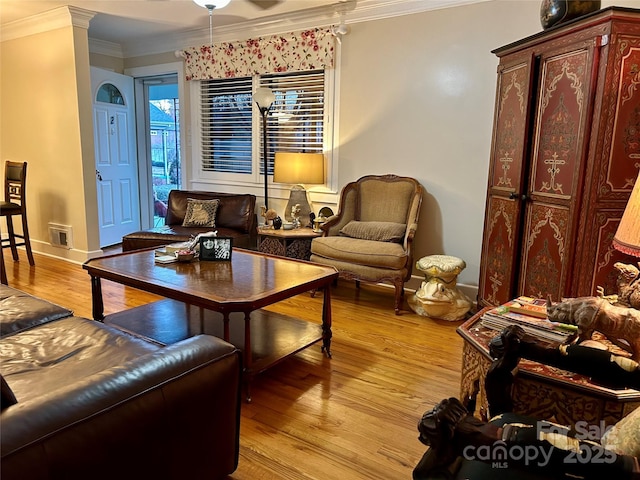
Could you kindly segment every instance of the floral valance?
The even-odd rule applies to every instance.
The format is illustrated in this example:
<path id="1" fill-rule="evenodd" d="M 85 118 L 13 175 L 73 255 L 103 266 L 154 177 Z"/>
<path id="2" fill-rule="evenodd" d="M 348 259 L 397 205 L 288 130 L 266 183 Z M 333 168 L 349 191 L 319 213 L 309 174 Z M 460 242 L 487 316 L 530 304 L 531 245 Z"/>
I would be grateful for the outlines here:
<path id="1" fill-rule="evenodd" d="M 190 47 L 181 52 L 185 60 L 185 70 L 186 80 L 198 80 L 253 76 L 253 75 L 333 68 L 335 39 L 329 28 L 317 28 L 299 32 L 263 37 L 236 42 Z"/>

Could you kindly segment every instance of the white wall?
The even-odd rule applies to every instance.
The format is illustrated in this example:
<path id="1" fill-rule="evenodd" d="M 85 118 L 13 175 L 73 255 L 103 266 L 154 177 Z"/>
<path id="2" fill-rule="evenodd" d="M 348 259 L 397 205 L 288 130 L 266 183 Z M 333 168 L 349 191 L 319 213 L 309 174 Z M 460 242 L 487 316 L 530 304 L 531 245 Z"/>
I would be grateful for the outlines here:
<path id="1" fill-rule="evenodd" d="M 498 60 L 491 50 L 542 31 L 539 16 L 541 0 L 499 0 L 351 25 L 351 32 L 342 42 L 340 117 L 339 185 L 364 175 L 392 173 L 416 177 L 426 189 L 416 241 L 416 259 L 432 254 L 454 255 L 465 260 L 468 266 L 457 279 L 460 284 L 477 287 L 484 217 Z M 640 0 L 602 2 L 602 8 L 612 5 L 640 8 Z"/>
<path id="2" fill-rule="evenodd" d="M 467 261 L 467 269 L 460 274 L 459 283 L 477 285 L 478 279 L 496 79 L 497 59 L 490 50 L 541 30 L 538 14 L 539 2 L 505 2 L 481 3 L 354 25 L 342 44 L 339 183 L 343 184 L 362 175 L 391 173 L 416 177 L 426 189 L 416 241 L 416 258 L 431 254 L 445 254 L 459 257 Z"/>
<path id="3" fill-rule="evenodd" d="M 0 74 L 2 86 L 0 106 L 0 157 L 4 179 L 4 160 L 28 161 L 26 192 L 30 239 L 34 251 L 80 262 L 85 260 L 99 247 L 97 235 L 97 208 L 93 151 L 92 107 L 90 90 L 88 40 L 86 28 L 68 26 L 7 41 L 1 43 L 2 70 Z M 48 222 L 71 226 L 74 248 L 70 250 L 49 245 Z M 21 232 L 20 222 L 16 219 L 14 223 Z M 6 232 L 4 219 L 0 228 Z"/>

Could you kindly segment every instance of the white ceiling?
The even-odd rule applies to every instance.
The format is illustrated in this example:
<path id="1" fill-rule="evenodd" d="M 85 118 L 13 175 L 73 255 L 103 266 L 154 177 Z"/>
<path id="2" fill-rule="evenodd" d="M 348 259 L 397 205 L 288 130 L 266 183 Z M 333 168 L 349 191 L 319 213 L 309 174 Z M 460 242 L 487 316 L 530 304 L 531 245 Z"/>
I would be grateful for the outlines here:
<path id="1" fill-rule="evenodd" d="M 209 15 L 207 9 L 197 5 L 191 0 L 0 0 L 0 28 L 6 31 L 27 19 L 33 21 L 38 15 L 65 5 L 69 5 L 96 13 L 89 23 L 89 38 L 130 47 L 171 37 L 208 36 L 209 26 Z M 232 0 L 228 6 L 213 12 L 213 22 L 214 32 L 244 28 L 254 31 L 268 25 L 298 22 L 314 18 L 312 25 L 322 26 L 340 23 L 340 10 L 347 12 L 343 15 L 348 22 L 410 13 L 487 0 L 282 0 L 278 2 L 271 0 Z M 269 8 L 261 8 L 256 4 L 266 5 L 260 2 L 277 3 Z"/>
<path id="2" fill-rule="evenodd" d="M 90 23 L 89 34 L 91 38 L 118 43 L 127 43 L 141 38 L 205 28 L 209 27 L 208 10 L 197 5 L 191 0 L 0 0 L 0 21 L 2 25 L 66 5 L 70 5 L 97 13 Z M 273 15 L 282 15 L 295 11 L 336 3 L 336 0 L 287 0 L 267 9 L 258 8 L 255 4 L 247 0 L 232 0 L 228 6 L 213 12 L 213 27 L 226 26 L 249 20 L 254 20 Z"/>

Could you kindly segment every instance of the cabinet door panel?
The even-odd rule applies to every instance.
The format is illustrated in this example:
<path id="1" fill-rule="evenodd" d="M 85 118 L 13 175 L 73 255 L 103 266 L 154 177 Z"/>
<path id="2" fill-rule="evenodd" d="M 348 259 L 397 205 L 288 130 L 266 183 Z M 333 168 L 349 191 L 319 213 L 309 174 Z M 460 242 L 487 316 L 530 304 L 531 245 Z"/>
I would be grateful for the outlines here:
<path id="1" fill-rule="evenodd" d="M 598 180 L 599 185 L 597 190 L 598 200 L 625 200 L 629 197 L 640 167 L 640 36 L 620 35 L 613 39 L 609 55 L 614 57 L 607 71 L 608 83 L 599 120 L 606 122 L 602 142 L 603 158 L 601 165 L 601 174 Z"/>
<path id="2" fill-rule="evenodd" d="M 567 259 L 571 257 L 571 247 L 568 243 L 569 239 L 570 222 L 569 209 L 561 206 L 539 203 L 529 204 L 524 227 L 523 252 L 520 281 L 518 292 L 525 295 L 545 298 L 550 294 L 555 302 L 562 297 L 564 284 L 566 280 L 569 265 Z"/>
<path id="3" fill-rule="evenodd" d="M 570 199 L 574 193 L 574 186 L 579 177 L 579 168 L 585 147 L 583 143 L 589 95 L 591 50 L 581 49 L 542 59 L 539 96 L 534 137 L 533 169 L 531 183 L 531 193 L 563 199 Z"/>
<path id="4" fill-rule="evenodd" d="M 502 190 L 521 192 L 522 173 L 522 166 L 524 161 L 526 132 L 527 126 L 531 59 L 506 68 L 499 72 L 497 97 L 495 109 L 495 130 L 494 147 L 492 151 L 491 165 L 492 171 L 490 188 Z"/>
<path id="5" fill-rule="evenodd" d="M 484 241 L 482 256 L 481 277 L 479 296 L 486 304 L 494 305 L 504 303 L 513 297 L 517 265 L 516 256 L 520 248 L 517 235 L 520 213 L 520 202 L 497 196 L 488 199 L 488 208 L 485 220 Z"/>
<path id="6" fill-rule="evenodd" d="M 516 271 L 518 262 L 519 248 L 515 246 L 519 241 L 522 211 L 522 203 L 509 198 L 511 194 L 519 195 L 524 193 L 524 174 L 523 165 L 528 145 L 526 141 L 530 115 L 531 81 L 533 56 L 527 55 L 499 67 L 494 120 L 493 144 L 485 215 L 485 233 L 483 237 L 483 257 L 487 260 L 482 262 L 479 283 L 479 301 L 484 305 L 498 305 L 511 299 L 515 293 Z"/>
<path id="7" fill-rule="evenodd" d="M 574 280 L 571 296 L 593 296 L 598 295 L 598 287 L 602 287 L 606 295 L 617 294 L 617 286 L 618 272 L 613 266 L 618 262 L 637 265 L 637 260 L 613 248 L 612 241 L 618 227 L 623 211 L 619 209 L 607 209 L 598 211 L 590 216 L 586 227 L 591 231 L 590 240 L 594 243 L 586 246 L 583 252 L 577 252 L 576 258 L 580 258 L 581 271 Z"/>

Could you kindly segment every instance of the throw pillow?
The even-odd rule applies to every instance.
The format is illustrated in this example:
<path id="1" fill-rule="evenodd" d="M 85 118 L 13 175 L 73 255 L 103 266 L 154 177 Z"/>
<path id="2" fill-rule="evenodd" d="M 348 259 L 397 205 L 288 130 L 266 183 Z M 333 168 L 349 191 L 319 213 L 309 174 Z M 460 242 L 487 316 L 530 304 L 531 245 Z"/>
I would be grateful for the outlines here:
<path id="1" fill-rule="evenodd" d="M 208 200 L 203 200 L 188 198 L 187 201 L 187 207 L 185 217 L 182 226 L 189 227 L 215 227 L 216 213 L 220 202 L 218 199 Z"/>
<path id="2" fill-rule="evenodd" d="M 406 230 L 406 224 L 402 224 L 393 222 L 371 221 L 372 222 L 350 221 L 340 231 L 341 234 L 349 237 L 366 240 L 393 242 L 401 242 L 404 238 Z"/>
<path id="3" fill-rule="evenodd" d="M 627 455 L 635 457 L 640 457 L 640 406 L 617 423 L 605 432 L 601 439 L 601 445 L 605 448 L 622 455 Z"/>
<path id="4" fill-rule="evenodd" d="M 17 403 L 17 399 L 3 376 L 0 373 L 0 411 L 12 405 Z"/>

